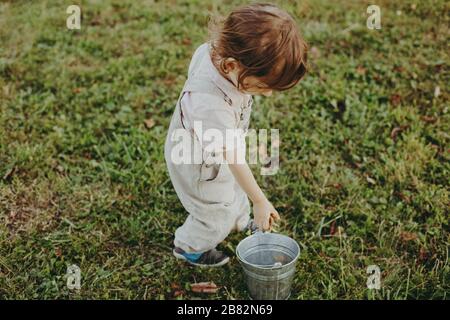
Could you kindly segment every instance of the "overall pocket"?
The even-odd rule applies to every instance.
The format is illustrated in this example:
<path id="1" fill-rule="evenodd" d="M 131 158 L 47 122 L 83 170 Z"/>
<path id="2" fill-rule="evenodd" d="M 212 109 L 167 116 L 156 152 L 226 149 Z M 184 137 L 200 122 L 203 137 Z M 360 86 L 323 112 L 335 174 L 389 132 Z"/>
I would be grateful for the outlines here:
<path id="1" fill-rule="evenodd" d="M 200 175 L 199 188 L 202 199 L 206 202 L 211 203 L 222 203 L 225 205 L 230 205 L 234 200 L 235 195 L 234 186 L 235 180 L 227 164 L 214 164 L 208 165 L 204 163 L 200 166 Z"/>
<path id="2" fill-rule="evenodd" d="M 200 167 L 200 181 L 212 181 L 218 178 L 222 165 L 220 164 L 206 164 L 204 161 Z"/>

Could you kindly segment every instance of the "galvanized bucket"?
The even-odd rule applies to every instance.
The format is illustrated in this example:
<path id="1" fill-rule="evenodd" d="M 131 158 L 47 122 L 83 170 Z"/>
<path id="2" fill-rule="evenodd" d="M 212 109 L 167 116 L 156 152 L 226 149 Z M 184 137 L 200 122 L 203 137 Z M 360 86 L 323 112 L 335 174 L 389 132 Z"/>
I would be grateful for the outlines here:
<path id="1" fill-rule="evenodd" d="M 295 265 L 300 253 L 300 248 L 296 241 L 287 236 L 279 234 L 256 232 L 256 233 L 242 240 L 238 245 L 236 249 L 236 254 L 245 272 L 247 284 L 251 297 L 256 300 L 283 300 L 289 298 L 291 291 L 291 286 L 295 271 Z"/>

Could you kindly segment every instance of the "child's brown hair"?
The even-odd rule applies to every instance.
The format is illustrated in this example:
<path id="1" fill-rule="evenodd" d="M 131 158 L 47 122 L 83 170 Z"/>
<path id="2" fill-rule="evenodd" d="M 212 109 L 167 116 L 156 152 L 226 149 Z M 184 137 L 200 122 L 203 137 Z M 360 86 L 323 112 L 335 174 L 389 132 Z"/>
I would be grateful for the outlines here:
<path id="1" fill-rule="evenodd" d="M 220 22 L 212 22 L 210 25 L 213 62 L 217 63 L 217 55 L 221 58 L 233 58 L 238 61 L 243 69 L 238 79 L 238 87 L 244 87 L 243 80 L 248 76 L 259 77 L 271 89 L 280 91 L 288 89 L 296 85 L 306 72 L 307 54 L 307 45 L 301 36 L 294 20 L 289 14 L 274 5 L 265 3 L 256 3 L 237 8 L 231 12 L 227 18 Z M 220 68 L 224 71 L 221 63 Z"/>

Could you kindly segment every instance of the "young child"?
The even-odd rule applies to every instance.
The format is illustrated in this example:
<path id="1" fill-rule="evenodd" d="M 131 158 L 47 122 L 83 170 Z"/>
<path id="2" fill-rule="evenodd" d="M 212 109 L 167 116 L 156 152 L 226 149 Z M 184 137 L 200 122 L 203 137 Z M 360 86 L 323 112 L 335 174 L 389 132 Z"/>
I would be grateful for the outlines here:
<path id="1" fill-rule="evenodd" d="M 170 177 L 178 197 L 189 215 L 184 224 L 176 230 L 173 254 L 178 258 L 199 266 L 222 266 L 230 259 L 215 247 L 234 230 L 240 231 L 257 228 L 263 231 L 270 230 L 271 222 L 280 218 L 277 212 L 259 187 L 247 163 L 235 161 L 238 150 L 224 142 L 205 153 L 206 139 L 201 135 L 205 130 L 214 129 L 226 136 L 226 130 L 240 130 L 244 132 L 248 128 L 253 95 L 271 96 L 273 90 L 280 91 L 293 87 L 306 74 L 307 46 L 300 34 L 292 17 L 272 4 L 253 4 L 236 9 L 221 23 L 212 25 L 210 41 L 202 45 L 195 51 L 189 67 L 188 78 L 178 100 L 170 125 L 165 145 L 165 157 Z M 189 147 L 197 143 L 201 146 L 200 163 L 182 163 L 174 160 L 175 149 L 179 147 L 178 135 L 180 130 L 190 136 Z M 254 220 L 250 219 L 249 197 L 252 202 Z M 217 162 L 217 152 L 222 153 L 225 162 Z"/>

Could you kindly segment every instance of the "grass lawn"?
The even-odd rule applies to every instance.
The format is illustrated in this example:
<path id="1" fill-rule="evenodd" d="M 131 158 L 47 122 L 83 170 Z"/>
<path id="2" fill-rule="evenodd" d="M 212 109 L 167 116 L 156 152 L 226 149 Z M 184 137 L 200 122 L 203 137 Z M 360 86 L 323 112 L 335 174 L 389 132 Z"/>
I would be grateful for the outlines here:
<path id="1" fill-rule="evenodd" d="M 184 82 L 189 61 L 196 47 L 207 39 L 206 25 L 209 11 L 225 14 L 241 1 L 174 0 L 170 1 L 74 1 L 82 7 L 81 31 L 66 29 L 68 1 L 0 1 L 0 298 L 129 299 L 248 299 L 244 278 L 233 251 L 245 234 L 233 234 L 220 246 L 234 258 L 222 269 L 200 270 L 176 261 L 171 252 L 174 231 L 187 217 L 170 183 L 163 157 L 163 144 L 175 101 Z M 448 257 L 449 231 L 450 116 L 449 111 L 449 4 L 444 1 L 375 1 L 381 7 L 381 30 L 369 30 L 366 25 L 368 1 L 345 1 L 304 0 L 276 2 L 295 16 L 310 47 L 310 74 L 292 90 L 255 100 L 251 128 L 280 128 L 280 169 L 275 176 L 255 176 L 282 216 L 278 231 L 297 239 L 302 249 L 290 299 L 448 299 L 450 290 Z M 82 290 L 72 291 L 66 287 L 66 267 L 76 263 L 82 272 Z M 366 289 L 368 265 L 379 265 L 382 277 L 380 290 Z M 192 293 L 190 283 L 212 280 L 222 288 L 215 294 Z"/>

